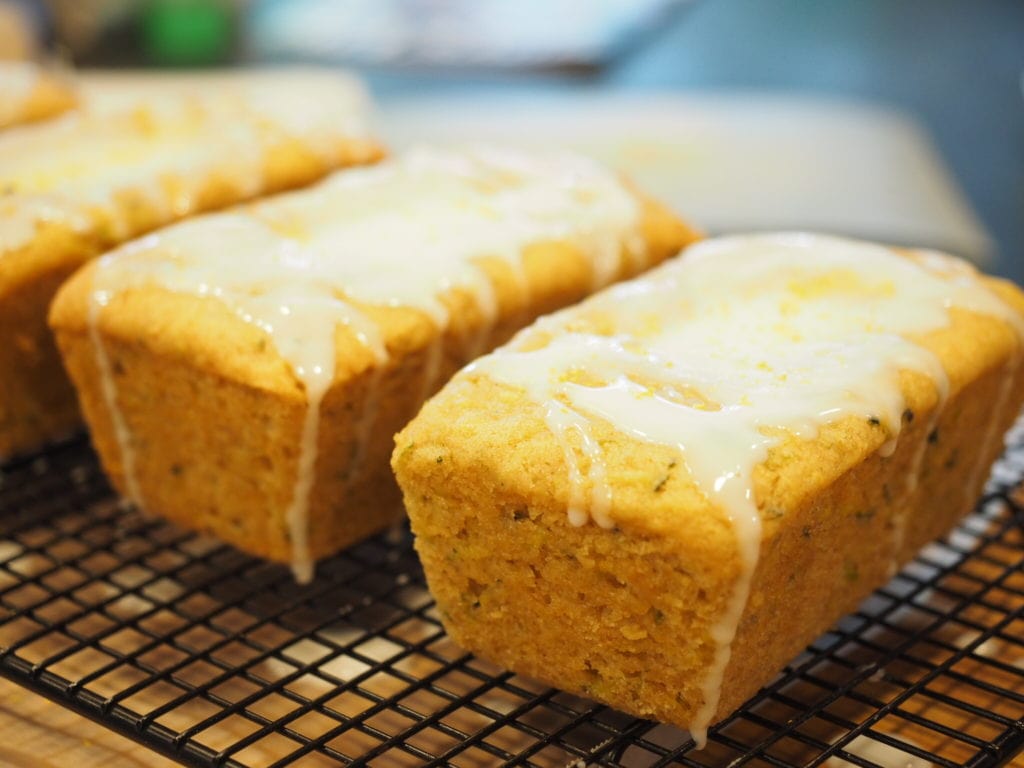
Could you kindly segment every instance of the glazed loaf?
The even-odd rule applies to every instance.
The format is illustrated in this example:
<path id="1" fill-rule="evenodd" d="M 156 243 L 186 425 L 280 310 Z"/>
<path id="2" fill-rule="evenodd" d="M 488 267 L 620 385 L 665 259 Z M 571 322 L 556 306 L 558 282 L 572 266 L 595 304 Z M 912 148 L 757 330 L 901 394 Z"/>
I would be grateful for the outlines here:
<path id="1" fill-rule="evenodd" d="M 464 647 L 504 666 L 635 714 L 687 727 L 697 739 L 771 678 L 808 643 L 885 581 L 926 542 L 946 532 L 973 504 L 1024 397 L 1024 293 L 948 257 L 820 236 L 785 234 L 706 240 L 660 268 L 539 322 L 456 376 L 397 437 L 393 462 L 431 591 L 449 633 Z"/>
<path id="2" fill-rule="evenodd" d="M 403 512 L 388 464 L 394 434 L 413 416 L 425 398 L 467 361 L 509 337 L 539 314 L 573 303 L 598 287 L 664 260 L 696 236 L 673 215 L 630 190 L 613 174 L 582 158 L 555 153 L 527 154 L 480 148 L 463 151 L 419 151 L 372 168 L 340 172 L 314 188 L 176 225 L 111 253 L 74 276 L 55 301 L 51 320 L 100 456 L 117 489 L 147 510 L 215 535 L 251 553 L 293 565 L 300 580 L 310 578 L 313 561 L 397 520 Z"/>
<path id="3" fill-rule="evenodd" d="M 113 93 L 102 108 L 90 106 L 42 124 L 14 128 L 0 135 L 0 389 L 0 458 L 32 448 L 79 425 L 75 398 L 46 325 L 46 313 L 58 286 L 80 265 L 110 247 L 168 222 L 266 193 L 309 183 L 334 168 L 377 160 L 382 150 L 366 136 L 362 90 L 345 76 L 304 74 L 240 75 L 224 80 L 219 89 L 192 93 L 188 88 L 158 90 L 145 100 L 115 99 Z"/>
<path id="4" fill-rule="evenodd" d="M 0 130 L 19 124 L 35 122 L 56 116 L 74 107 L 78 101 L 75 92 L 67 81 L 33 63 L 0 61 Z"/>

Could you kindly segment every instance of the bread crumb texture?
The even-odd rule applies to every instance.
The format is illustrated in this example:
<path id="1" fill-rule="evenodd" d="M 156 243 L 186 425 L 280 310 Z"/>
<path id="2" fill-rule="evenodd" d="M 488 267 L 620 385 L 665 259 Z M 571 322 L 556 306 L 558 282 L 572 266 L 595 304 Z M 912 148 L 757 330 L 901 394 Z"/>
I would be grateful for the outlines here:
<path id="1" fill-rule="evenodd" d="M 611 527 L 571 525 L 567 514 L 571 491 L 564 451 L 546 422 L 543 408 L 520 388 L 471 371 L 456 378 L 397 436 L 393 462 L 428 581 L 447 631 L 465 648 L 510 669 L 639 716 L 690 727 L 705 701 L 704 679 L 717 647 L 713 632 L 742 569 L 735 535 L 726 514 L 695 482 L 677 449 L 628 436 L 596 415 L 590 422 L 591 436 L 603 453 L 607 485 L 612 489 Z M 712 721 L 729 714 L 842 615 L 891 577 L 893 566 L 906 563 L 923 544 L 945 533 L 975 502 L 987 471 L 1024 399 L 1024 365 L 1007 381 L 1008 364 L 1020 357 L 1019 339 L 1008 322 L 982 313 L 953 308 L 949 325 L 917 339 L 939 359 L 949 378 L 949 398 L 935 419 L 939 398 L 934 384 L 921 374 L 903 371 L 898 380 L 906 404 L 895 452 L 883 456 L 891 434 L 878 418 L 845 417 L 822 426 L 813 440 L 783 435 L 753 472 L 753 489 L 761 525 L 759 553 Z M 1009 283 L 985 278 L 985 284 L 1024 316 L 1024 295 Z M 591 465 L 576 433 L 568 431 L 568 441 L 585 478 Z M 585 304 L 571 317 L 594 327 Z M 1002 397 L 1006 407 L 992 413 Z"/>

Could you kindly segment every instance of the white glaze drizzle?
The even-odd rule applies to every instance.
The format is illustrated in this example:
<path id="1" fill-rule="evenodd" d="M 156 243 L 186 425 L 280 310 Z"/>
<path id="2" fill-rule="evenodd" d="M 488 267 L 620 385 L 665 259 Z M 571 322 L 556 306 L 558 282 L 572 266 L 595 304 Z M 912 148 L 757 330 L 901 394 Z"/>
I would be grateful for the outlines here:
<path id="1" fill-rule="evenodd" d="M 110 293 L 104 290 L 93 290 L 90 295 L 88 323 L 90 339 L 95 351 L 95 358 L 100 380 L 102 396 L 105 402 L 115 438 L 120 448 L 122 471 L 127 499 L 138 507 L 143 508 L 143 501 L 135 470 L 135 453 L 132 447 L 131 434 L 117 401 L 117 391 L 111 363 L 106 349 L 98 330 L 97 320 L 102 307 L 106 306 L 110 299 Z"/>
<path id="2" fill-rule="evenodd" d="M 116 70 L 80 73 L 77 81 L 84 108 L 95 114 L 121 114 L 143 108 L 157 116 L 166 114 L 172 117 L 177 109 L 175 104 L 186 100 L 195 108 L 211 112 L 240 112 L 262 117 L 280 126 L 289 134 L 332 143 L 338 135 L 368 137 L 367 114 L 370 109 L 368 93 L 357 78 L 334 68 L 298 67 L 198 71 L 194 72 L 126 71 Z"/>
<path id="3" fill-rule="evenodd" d="M 905 405 L 898 378 L 902 369 L 924 374 L 935 384 L 941 405 L 948 388 L 947 376 L 935 355 L 909 338 L 948 325 L 948 307 L 962 307 L 1004 318 L 1024 339 L 1024 321 L 979 281 L 974 271 L 943 255 L 923 252 L 915 261 L 876 245 L 805 233 L 724 238 L 692 246 L 681 258 L 535 324 L 502 349 L 466 368 L 461 377 L 485 376 L 520 388 L 541 407 L 547 424 L 565 453 L 569 480 L 569 520 L 575 526 L 587 521 L 581 510 L 585 484 L 569 434 L 579 433 L 590 465 L 591 513 L 598 525 L 613 525 L 604 461 L 590 433 L 594 416 L 636 439 L 676 447 L 696 484 L 732 521 L 742 568 L 725 610 L 710 630 L 716 653 L 702 686 L 703 700 L 690 729 L 700 744 L 715 711 L 734 636 L 745 607 L 761 543 L 761 517 L 753 492 L 753 471 L 780 440 L 778 430 L 806 439 L 814 438 L 821 426 L 848 416 L 879 419 L 891 436 L 879 452 L 894 451 Z M 590 317 L 614 330 L 593 332 Z"/>
<path id="4" fill-rule="evenodd" d="M 464 151 L 416 151 L 378 166 L 336 174 L 317 186 L 234 211 L 192 219 L 125 246 L 101 260 L 94 277 L 94 303 L 136 286 L 148 285 L 221 300 L 240 317 L 267 333 L 304 388 L 307 402 L 297 479 L 287 517 L 293 544 L 293 567 L 300 582 L 313 576 L 308 544 L 308 506 L 315 476 L 319 406 L 335 376 L 335 327 L 347 324 L 373 356 L 368 394 L 355 428 L 356 448 L 349 468 L 349 483 L 358 470 L 373 426 L 379 378 L 389 355 L 377 326 L 351 302 L 416 308 L 427 314 L 442 333 L 450 320 L 442 296 L 452 288 L 470 292 L 485 322 L 469 343 L 468 355 L 487 344 L 499 309 L 493 286 L 477 263 L 481 257 L 498 257 L 520 275 L 523 248 L 533 243 L 557 240 L 573 243 L 604 279 L 612 279 L 634 246 L 639 203 L 615 176 L 584 158 L 559 153 L 529 154 L 474 147 Z M 436 341 L 427 353 L 423 395 L 432 388 L 440 365 L 441 345 Z M 106 366 L 99 368 L 106 378 L 107 406 L 117 411 L 116 388 Z M 118 431 L 125 466 L 133 467 L 131 435 Z M 93 339 L 98 339 L 99 310 L 91 314 Z"/>
<path id="5" fill-rule="evenodd" d="M 146 85 L 134 88 L 110 87 L 106 97 L 86 95 L 86 105 L 75 112 L 34 126 L 13 128 L 0 134 L 0 257 L 29 243 L 42 222 L 59 222 L 81 232 L 95 226 L 97 210 L 109 214 L 119 194 L 141 194 L 167 221 L 193 210 L 195 194 L 215 176 L 231 181 L 240 196 L 250 196 L 261 190 L 265 151 L 290 136 L 331 163 L 338 157 L 342 138 L 361 138 L 367 136 L 367 103 L 361 88 L 347 76 L 314 77 L 284 72 L 220 77 L 206 87 Z M 132 235 L 116 217 L 110 223 L 118 240 Z"/>

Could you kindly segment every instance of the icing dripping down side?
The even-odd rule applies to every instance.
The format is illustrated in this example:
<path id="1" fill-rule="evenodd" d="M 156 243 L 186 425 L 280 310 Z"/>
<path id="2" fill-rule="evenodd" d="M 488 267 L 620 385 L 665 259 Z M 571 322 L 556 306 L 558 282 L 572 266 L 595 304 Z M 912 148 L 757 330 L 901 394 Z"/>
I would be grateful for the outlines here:
<path id="1" fill-rule="evenodd" d="M 532 242 L 561 241 L 573 244 L 605 282 L 613 278 L 636 245 L 638 202 L 613 175 L 583 158 L 562 154 L 527 154 L 483 148 L 460 151 L 418 151 L 375 167 L 342 172 L 314 187 L 229 212 L 186 221 L 124 246 L 101 260 L 96 269 L 90 333 L 96 342 L 101 308 L 121 292 L 145 285 L 221 301 L 239 317 L 266 333 L 305 391 L 306 405 L 295 486 L 286 518 L 293 546 L 292 566 L 299 581 L 308 581 L 314 569 L 309 553 L 309 503 L 316 475 L 320 407 L 336 376 L 335 330 L 346 326 L 370 354 L 368 394 L 355 427 L 356 450 L 348 474 L 350 484 L 359 472 L 373 428 L 380 377 L 389 357 L 382 331 L 359 306 L 399 306 L 420 310 L 443 332 L 450 322 L 444 294 L 452 289 L 466 292 L 478 306 L 483 325 L 470 341 L 466 354 L 478 353 L 488 342 L 501 308 L 493 286 L 478 263 L 481 257 L 502 259 L 525 292 L 522 253 Z M 439 339 L 427 350 L 422 397 L 431 392 L 441 364 L 442 347 Z M 117 412 L 116 388 L 107 367 L 100 366 L 110 412 Z M 123 457 L 131 454 L 131 436 L 127 429 L 117 432 Z"/>
<path id="2" fill-rule="evenodd" d="M 98 319 L 101 309 L 109 302 L 110 294 L 105 290 L 96 288 L 94 282 L 94 290 L 90 293 L 88 324 L 90 340 L 93 346 L 97 368 L 99 372 L 102 396 L 112 423 L 113 433 L 119 449 L 127 499 L 134 505 L 142 507 L 143 502 L 135 471 L 136 456 L 131 434 L 117 400 L 117 391 L 111 363 L 106 348 L 98 331 Z"/>
<path id="3" fill-rule="evenodd" d="M 950 385 L 937 356 L 911 339 L 949 325 L 949 307 L 961 307 L 1003 318 L 1024 338 L 1024 321 L 979 281 L 975 272 L 948 257 L 930 253 L 907 258 L 881 246 L 805 233 L 724 238 L 692 246 L 683 257 L 535 324 L 502 349 L 472 364 L 461 377 L 484 376 L 520 388 L 541 407 L 547 424 L 565 453 L 568 469 L 570 523 L 586 523 L 585 499 L 590 488 L 590 516 L 603 527 L 614 523 L 614 508 L 603 455 L 593 436 L 595 419 L 639 440 L 675 447 L 697 486 L 731 521 L 742 568 L 725 609 L 709 630 L 716 652 L 702 684 L 703 700 L 690 726 L 695 739 L 702 744 L 717 707 L 733 639 L 745 608 L 761 545 L 761 517 L 753 487 L 753 472 L 785 434 L 811 440 L 823 426 L 849 416 L 879 421 L 891 437 L 879 450 L 895 451 L 905 404 L 899 380 L 901 370 L 917 372 L 933 382 L 940 407 Z M 571 434 L 577 433 L 590 466 L 586 479 L 581 471 Z M 897 524 L 892 547 L 902 544 L 903 528 Z"/>

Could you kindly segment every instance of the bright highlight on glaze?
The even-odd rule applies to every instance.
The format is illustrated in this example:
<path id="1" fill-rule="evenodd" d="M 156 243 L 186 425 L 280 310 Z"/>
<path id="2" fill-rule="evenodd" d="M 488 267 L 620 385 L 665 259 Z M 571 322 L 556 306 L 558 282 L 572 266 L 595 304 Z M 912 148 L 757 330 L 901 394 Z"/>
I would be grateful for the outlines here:
<path id="1" fill-rule="evenodd" d="M 641 247 L 638 232 L 639 203 L 615 176 L 586 159 L 564 154 L 527 154 L 479 148 L 466 151 L 419 151 L 375 167 L 338 173 L 316 187 L 229 212 L 190 220 L 126 246 L 100 259 L 95 273 L 90 321 L 106 398 L 122 453 L 126 488 L 137 495 L 131 432 L 118 413 L 116 388 L 96 324 L 102 322 L 102 307 L 133 286 L 150 285 L 221 301 L 243 319 L 266 332 L 305 390 L 307 405 L 296 482 L 287 518 L 293 549 L 293 569 L 299 581 L 309 581 L 313 568 L 308 545 L 309 498 L 315 476 L 320 403 L 334 381 L 336 363 L 334 335 L 339 324 L 351 329 L 374 357 L 378 376 L 389 357 L 378 328 L 355 304 L 403 306 L 422 310 L 443 330 L 449 321 L 443 295 L 454 287 L 470 292 L 486 322 L 466 350 L 467 356 L 483 352 L 499 310 L 493 287 L 477 261 L 485 257 L 502 259 L 518 277 L 522 292 L 527 288 L 521 258 L 525 246 L 548 241 L 572 242 L 591 263 L 595 286 L 607 285 L 619 272 L 623 262 Z M 373 427 L 375 393 L 371 386 L 370 401 L 361 408 L 357 436 L 364 445 Z M 428 357 L 428 382 L 420 396 L 430 394 L 440 362 L 442 334 L 438 334 Z"/>
<path id="2" fill-rule="evenodd" d="M 60 224 L 80 232 L 95 226 L 97 217 L 111 227 L 124 226 L 108 209 L 124 194 L 139 195 L 168 221 L 194 208 L 194 198 L 213 176 L 234 186 L 241 198 L 259 191 L 264 174 L 264 154 L 268 147 L 292 137 L 322 159 L 336 158 L 341 135 L 353 139 L 367 138 L 367 97 L 357 82 L 340 74 L 272 72 L 225 76 L 214 81 L 218 86 L 181 85 L 111 86 L 89 96 L 86 105 L 72 113 L 27 128 L 17 127 L 0 133 L 0 255 L 30 244 L 40 223 Z M 131 233 L 113 232 L 121 240 Z"/>
<path id="3" fill-rule="evenodd" d="M 883 246 L 809 234 L 781 234 L 717 239 L 693 246 L 680 258 L 533 325 L 504 348 L 470 366 L 460 376 L 485 376 L 523 389 L 542 408 L 547 424 L 565 452 L 569 479 L 569 520 L 579 526 L 591 518 L 604 528 L 614 525 L 614 500 L 602 451 L 591 431 L 596 418 L 639 440 L 675 447 L 697 485 L 732 521 L 743 568 L 727 608 L 710 630 L 717 650 L 703 685 L 703 704 L 690 727 L 696 740 L 702 743 L 717 706 L 733 639 L 745 607 L 761 544 L 761 516 L 753 490 L 753 470 L 781 440 L 778 430 L 810 440 L 822 426 L 848 416 L 878 419 L 891 437 L 881 453 L 894 451 L 905 405 L 899 382 L 900 370 L 925 374 L 934 384 L 940 409 L 948 393 L 948 377 L 935 355 L 911 339 L 949 325 L 948 309 L 958 307 L 998 316 L 1014 326 L 1024 342 L 1024 322 L 980 282 L 972 268 L 941 254 L 917 252 L 908 259 Z M 893 534 L 896 553 L 903 538 L 903 524 L 897 519 Z M 589 460 L 586 478 L 580 468 L 580 453 Z"/>

